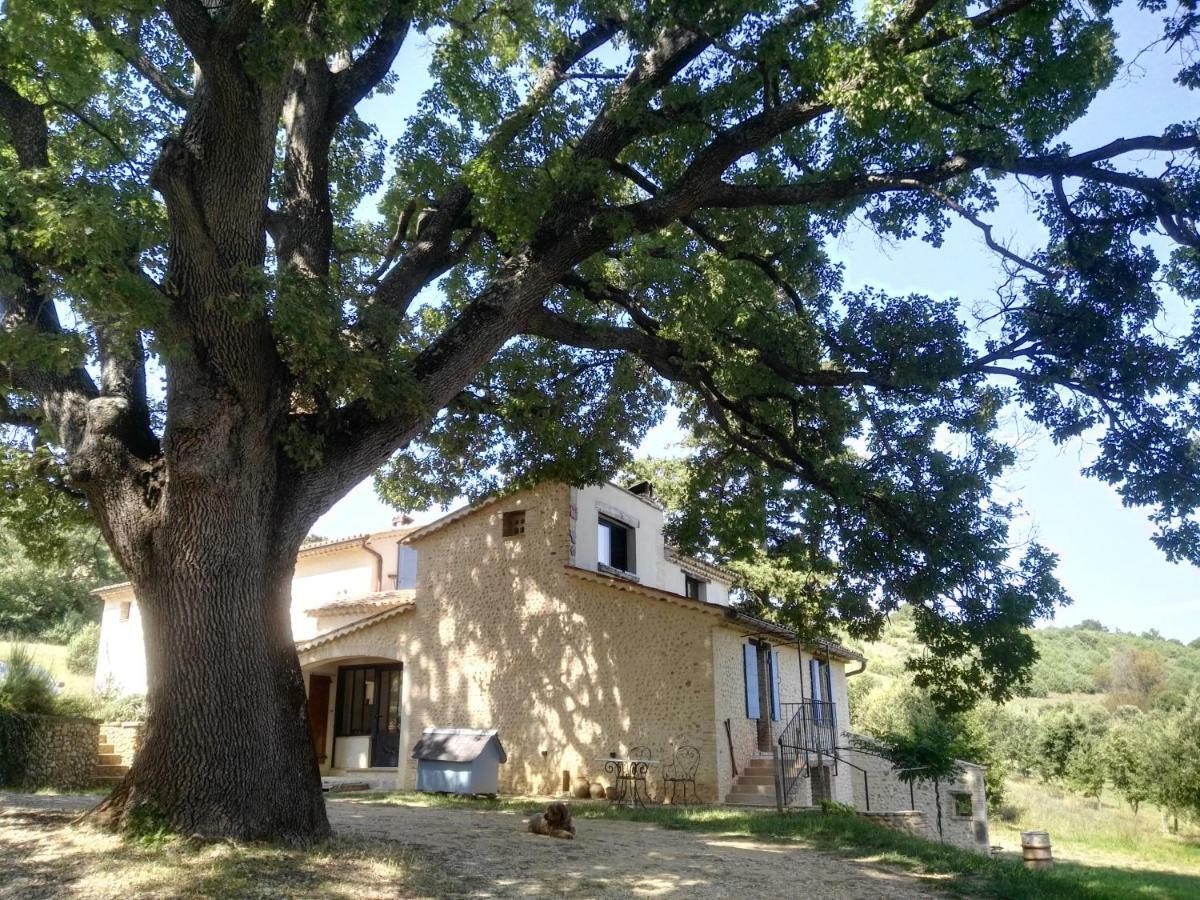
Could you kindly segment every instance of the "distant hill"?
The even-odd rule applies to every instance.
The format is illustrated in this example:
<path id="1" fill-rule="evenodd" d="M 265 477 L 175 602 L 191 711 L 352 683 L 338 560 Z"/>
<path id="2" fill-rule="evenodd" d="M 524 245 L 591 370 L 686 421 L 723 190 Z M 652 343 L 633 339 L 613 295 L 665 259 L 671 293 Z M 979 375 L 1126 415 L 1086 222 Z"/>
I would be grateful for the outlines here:
<path id="1" fill-rule="evenodd" d="M 1076 626 L 1033 629 L 1032 633 L 1039 658 L 1034 665 L 1026 695 L 1036 697 L 1064 694 L 1105 694 L 1119 691 L 1123 678 L 1136 680 L 1137 675 L 1158 681 L 1153 691 L 1155 702 L 1170 705 L 1192 688 L 1200 686 L 1200 638 L 1187 645 L 1151 632 L 1140 635 L 1107 629 L 1096 621 L 1090 620 Z M 903 667 L 905 660 L 922 649 L 914 636 L 912 617 L 902 610 L 893 616 L 879 642 L 857 644 L 869 659 L 868 671 L 884 682 L 894 678 L 906 678 Z"/>

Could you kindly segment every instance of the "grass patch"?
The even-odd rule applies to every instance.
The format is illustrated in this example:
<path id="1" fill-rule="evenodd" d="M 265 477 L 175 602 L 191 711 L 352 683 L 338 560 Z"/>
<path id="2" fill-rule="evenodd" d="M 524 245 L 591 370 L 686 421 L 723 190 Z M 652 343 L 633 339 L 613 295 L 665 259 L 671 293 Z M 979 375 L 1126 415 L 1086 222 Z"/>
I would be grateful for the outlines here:
<path id="1" fill-rule="evenodd" d="M 63 645 L 22 641 L 0 640 L 0 659 L 6 658 L 14 644 L 22 645 L 28 650 L 36 664 L 50 673 L 56 683 L 62 685 L 62 692 L 90 696 L 94 687 L 94 678 L 92 674 L 76 674 L 69 671 L 66 662 L 68 647 Z"/>
<path id="2" fill-rule="evenodd" d="M 602 803 L 574 802 L 571 809 L 578 820 L 607 819 L 656 824 L 667 828 L 775 841 L 855 859 L 876 862 L 932 879 L 930 884 L 955 895 L 1019 900 L 1023 898 L 1113 898 L 1194 898 L 1200 896 L 1200 873 L 1157 871 L 1107 864 L 1060 862 L 1051 870 L 1027 871 L 1015 853 L 989 857 L 899 834 L 852 815 L 795 812 L 780 816 L 772 812 L 719 807 L 662 807 L 638 810 Z M 545 802 L 528 798 L 492 799 L 406 793 L 369 793 L 343 797 L 350 802 L 446 808 L 506 810 L 529 814 L 544 808 Z"/>
<path id="3" fill-rule="evenodd" d="M 25 898 L 48 898 L 65 896 L 116 897 L 358 898 L 383 896 L 438 897 L 461 894 L 465 888 L 462 876 L 449 877 L 432 858 L 394 843 L 359 839 L 336 839 L 308 851 L 265 845 L 228 843 L 202 844 L 178 838 L 149 842 L 124 839 L 102 831 L 71 824 L 76 812 L 16 809 L 0 812 L 0 895 Z"/>
<path id="4" fill-rule="evenodd" d="M 1025 779 L 1010 779 L 1003 817 L 992 817 L 992 840 L 1010 850 L 1020 848 L 1020 831 L 1037 829 L 1049 831 L 1056 857 L 1086 863 L 1116 863 L 1146 869 L 1150 868 L 1200 876 L 1200 828 L 1181 821 L 1179 835 L 1165 834 L 1161 829 L 1158 809 L 1145 803 L 1137 816 L 1115 796 L 1104 796 L 1100 803 L 1074 795 L 1060 788 Z"/>

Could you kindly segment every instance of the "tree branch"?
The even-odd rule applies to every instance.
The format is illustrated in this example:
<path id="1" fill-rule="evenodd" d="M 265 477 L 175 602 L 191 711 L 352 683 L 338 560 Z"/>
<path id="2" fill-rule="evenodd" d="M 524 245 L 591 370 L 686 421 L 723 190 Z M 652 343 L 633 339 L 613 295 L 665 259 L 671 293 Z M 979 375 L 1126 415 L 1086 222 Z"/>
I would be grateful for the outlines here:
<path id="1" fill-rule="evenodd" d="M 397 0 L 385 14 L 375 38 L 363 52 L 350 66 L 335 73 L 333 77 L 333 95 L 330 105 L 330 114 L 339 122 L 347 116 L 367 94 L 377 86 L 387 74 L 409 32 L 414 4 L 408 0 Z"/>
<path id="2" fill-rule="evenodd" d="M 106 21 L 97 15 L 89 15 L 87 19 L 101 44 L 107 49 L 124 60 L 167 100 L 180 109 L 186 109 L 192 100 L 191 93 L 178 85 L 148 57 L 135 40 L 129 40 L 118 35 Z"/>

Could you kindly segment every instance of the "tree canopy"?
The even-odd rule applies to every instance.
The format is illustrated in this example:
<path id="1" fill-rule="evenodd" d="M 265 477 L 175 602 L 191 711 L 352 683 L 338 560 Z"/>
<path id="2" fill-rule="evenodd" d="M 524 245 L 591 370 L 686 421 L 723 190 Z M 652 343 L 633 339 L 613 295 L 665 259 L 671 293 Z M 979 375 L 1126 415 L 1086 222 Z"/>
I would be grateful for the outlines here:
<path id="1" fill-rule="evenodd" d="M 689 465 L 693 544 L 716 541 L 777 565 L 782 614 L 812 631 L 833 622 L 866 634 L 899 602 L 919 610 L 918 633 L 931 649 L 924 677 L 956 702 L 981 692 L 1002 696 L 1025 668 L 1029 646 L 1019 627 L 1064 600 L 1048 550 L 1012 547 L 1009 506 L 994 490 L 1015 455 L 1000 419 L 1014 405 L 1058 441 L 1098 434 L 1098 453 L 1087 472 L 1151 511 L 1157 542 L 1171 559 L 1200 562 L 1197 371 L 1200 331 L 1160 328 L 1165 302 L 1194 303 L 1200 290 L 1196 122 L 1077 148 L 1061 137 L 1121 71 L 1108 0 L 945 0 L 683 3 L 348 0 L 5 0 L 0 21 L 0 421 L 5 422 L 5 474 L 31 493 L 65 492 L 94 514 L 148 611 L 147 632 L 165 635 L 193 611 L 231 652 L 200 664 L 187 650 L 150 658 L 187 678 L 271 675 L 292 703 L 299 675 L 290 645 L 264 638 L 238 652 L 215 605 L 277 609 L 292 557 L 318 515 L 377 469 L 384 495 L 404 508 L 552 476 L 580 484 L 610 474 L 671 402 L 698 443 Z M 958 219 L 976 227 L 1009 269 L 997 296 L 946 299 L 847 288 L 829 245 L 858 222 L 886 236 L 938 241 Z M 365 98 L 384 98 L 405 75 L 396 55 L 415 40 L 429 44 L 432 85 L 393 143 L 362 112 Z M 1179 83 L 1196 86 L 1194 11 L 1143 0 L 1144 13 L 1166 21 L 1160 52 L 1180 53 Z M 1017 178 L 1031 209 L 1030 248 L 1002 246 L 987 222 Z M 170 577 L 180 566 L 212 580 Z"/>

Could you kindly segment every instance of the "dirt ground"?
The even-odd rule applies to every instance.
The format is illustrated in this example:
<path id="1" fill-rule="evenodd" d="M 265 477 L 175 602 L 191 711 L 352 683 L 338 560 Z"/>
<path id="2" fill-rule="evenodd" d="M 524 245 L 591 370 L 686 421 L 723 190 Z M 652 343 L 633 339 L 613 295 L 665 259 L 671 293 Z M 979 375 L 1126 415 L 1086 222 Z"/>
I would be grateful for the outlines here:
<path id="1" fill-rule="evenodd" d="M 244 872 L 240 881 L 222 884 L 211 880 L 208 887 L 224 896 L 350 896 L 355 898 L 425 896 L 500 897 L 625 897 L 722 898 L 816 896 L 832 900 L 856 898 L 915 898 L 929 895 L 932 883 L 866 863 L 739 837 L 670 830 L 653 825 L 609 820 L 578 820 L 578 839 L 568 842 L 525 833 L 520 816 L 509 812 L 371 805 L 340 799 L 328 802 L 329 816 L 343 848 L 399 846 L 410 855 L 393 863 L 396 879 L 390 883 L 354 875 L 347 859 L 330 863 L 343 868 L 346 884 L 288 879 L 296 861 L 280 863 L 280 881 L 258 884 Z M 95 798 L 0 795 L 0 897 L 26 897 L 35 882 L 21 881 L 23 869 L 39 858 L 39 896 L 209 896 L 193 878 L 165 892 L 162 877 L 146 886 L 129 884 L 109 894 L 104 882 L 54 881 L 54 867 L 46 865 L 60 841 L 64 874 L 85 862 L 71 852 L 67 813 L 87 807 Z M 370 854 L 360 853 L 356 864 L 370 865 Z M 44 825 L 36 837 L 30 823 Z"/>

